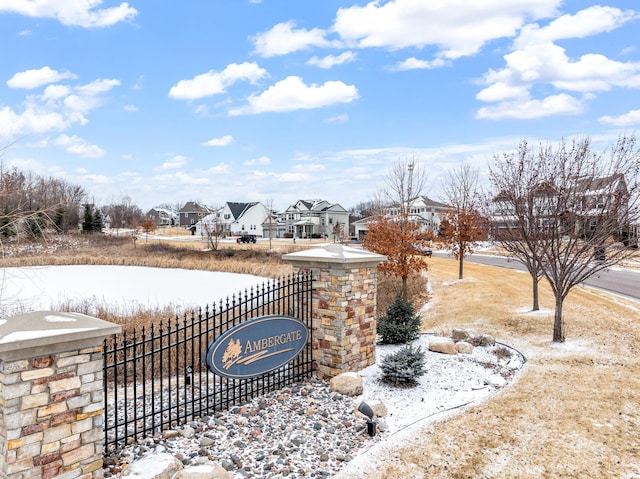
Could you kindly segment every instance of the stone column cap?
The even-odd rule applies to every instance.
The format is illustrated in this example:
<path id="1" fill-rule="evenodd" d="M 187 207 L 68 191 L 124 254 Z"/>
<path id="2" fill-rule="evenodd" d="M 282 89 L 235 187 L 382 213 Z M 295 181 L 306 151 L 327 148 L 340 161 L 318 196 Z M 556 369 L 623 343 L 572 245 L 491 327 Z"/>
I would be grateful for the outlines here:
<path id="1" fill-rule="evenodd" d="M 283 255 L 282 259 L 293 262 L 315 262 L 338 263 L 348 264 L 353 263 L 379 263 L 387 260 L 386 256 L 375 253 L 359 248 L 348 247 L 337 243 L 320 246 L 312 249 L 300 251 Z"/>
<path id="2" fill-rule="evenodd" d="M 98 343 L 107 336 L 121 332 L 122 326 L 80 313 L 68 312 L 37 311 L 6 318 L 0 320 L 0 354 L 52 347 L 58 350 L 61 343 Z"/>

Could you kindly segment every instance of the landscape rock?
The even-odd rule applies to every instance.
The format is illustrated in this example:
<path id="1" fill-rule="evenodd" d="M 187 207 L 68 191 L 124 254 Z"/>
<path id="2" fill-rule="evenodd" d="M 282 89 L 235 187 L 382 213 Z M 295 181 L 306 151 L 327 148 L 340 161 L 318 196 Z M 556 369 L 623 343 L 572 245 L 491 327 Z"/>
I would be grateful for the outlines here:
<path id="1" fill-rule="evenodd" d="M 154 454 L 144 457 L 130 465 L 123 474 L 124 477 L 147 479 L 172 479 L 177 473 L 183 469 L 183 464 L 176 458 L 172 455 L 167 453 Z"/>
<path id="2" fill-rule="evenodd" d="M 475 335 L 468 341 L 475 346 L 494 346 L 496 342 L 494 337 L 490 335 L 486 334 L 478 334 L 480 335 Z"/>
<path id="3" fill-rule="evenodd" d="M 329 386 L 330 390 L 348 396 L 357 396 L 363 394 L 363 380 L 357 373 L 347 372 L 338 375 L 330 379 Z"/>
<path id="4" fill-rule="evenodd" d="M 206 464 L 188 467 L 180 471 L 175 475 L 174 479 L 233 479 L 234 474 L 225 470 L 221 465 L 213 463 Z"/>
<path id="5" fill-rule="evenodd" d="M 385 417 L 388 413 L 387 409 L 385 405 L 382 401 L 378 400 L 365 400 L 366 404 L 370 406 L 374 413 L 376 418 Z M 367 417 L 358 411 L 358 405 L 356 405 L 355 411 L 356 417 Z"/>
<path id="6" fill-rule="evenodd" d="M 470 343 L 466 341 L 460 341 L 456 343 L 456 346 L 458 353 L 465 354 L 469 354 L 473 353 L 474 346 Z"/>
<path id="7" fill-rule="evenodd" d="M 450 354 L 454 355 L 458 353 L 456 346 L 456 343 L 452 340 L 437 340 L 429 343 L 429 350 L 435 352 L 446 354 Z"/>
<path id="8" fill-rule="evenodd" d="M 451 333 L 451 338 L 455 341 L 466 341 L 470 338 L 470 334 L 464 329 L 456 328 L 454 328 Z"/>

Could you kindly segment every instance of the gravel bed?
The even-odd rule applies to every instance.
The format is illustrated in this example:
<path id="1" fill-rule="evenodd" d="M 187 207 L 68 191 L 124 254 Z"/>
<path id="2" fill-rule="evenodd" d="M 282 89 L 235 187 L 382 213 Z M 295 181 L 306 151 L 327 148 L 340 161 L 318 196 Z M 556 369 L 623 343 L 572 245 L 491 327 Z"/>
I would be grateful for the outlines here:
<path id="1" fill-rule="evenodd" d="M 426 374 L 411 387 L 392 386 L 381 380 L 379 364 L 375 364 L 359 372 L 364 382 L 364 396 L 350 397 L 329 390 L 329 382 L 312 377 L 305 381 L 264 395 L 245 404 L 168 430 L 127 446 L 116 454 L 105 458 L 104 476 L 111 478 L 125 478 L 129 473 L 129 465 L 146 456 L 162 453 L 169 453 L 188 467 L 215 462 L 238 478 L 313 478 L 334 477 L 342 471 L 349 477 L 361 477 L 362 461 L 376 462 L 369 455 L 385 446 L 412 437 L 416 427 L 437 416 L 485 399 L 506 386 L 527 361 L 521 354 L 503 345 L 474 348 L 472 354 L 447 355 L 428 351 L 425 357 Z M 381 399 L 389 413 L 379 420 L 376 436 L 368 436 L 366 419 L 354 411 L 361 400 Z M 376 348 L 379 360 L 402 346 L 381 345 Z M 413 345 L 426 351 L 430 341 L 438 337 L 423 334 Z"/>
<path id="2" fill-rule="evenodd" d="M 329 390 L 328 382 L 313 378 L 306 381 L 265 395 L 239 407 L 197 420 L 126 447 L 116 455 L 105 458 L 104 477 L 127 477 L 127 465 L 147 455 L 161 452 L 170 453 L 188 466 L 216 462 L 239 478 L 330 477 L 363 450 L 383 439 L 384 432 L 372 437 L 367 434 L 365 419 L 354 416 L 354 399 Z"/>

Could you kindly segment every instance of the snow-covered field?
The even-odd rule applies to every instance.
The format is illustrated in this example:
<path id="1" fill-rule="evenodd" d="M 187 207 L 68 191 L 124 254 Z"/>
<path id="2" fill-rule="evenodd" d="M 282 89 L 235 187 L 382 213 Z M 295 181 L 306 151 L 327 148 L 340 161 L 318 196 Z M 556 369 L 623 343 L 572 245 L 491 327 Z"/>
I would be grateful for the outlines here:
<path id="1" fill-rule="evenodd" d="M 134 311 L 141 309 L 162 309 L 166 307 L 203 307 L 265 282 L 266 278 L 251 275 L 192 270 L 125 266 L 105 266 L 71 265 L 4 268 L 0 268 L 0 300 L 2 307 L 0 313 L 3 317 L 31 311 L 56 309 L 61 304 L 81 304 L 86 301 L 95 302 L 116 312 Z"/>

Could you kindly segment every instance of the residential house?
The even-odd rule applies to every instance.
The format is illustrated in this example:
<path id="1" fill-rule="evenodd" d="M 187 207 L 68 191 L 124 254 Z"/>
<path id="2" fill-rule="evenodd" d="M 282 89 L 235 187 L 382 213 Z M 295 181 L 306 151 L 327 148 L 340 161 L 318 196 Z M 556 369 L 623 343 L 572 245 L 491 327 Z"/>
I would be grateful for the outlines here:
<path id="1" fill-rule="evenodd" d="M 531 216 L 537 220 L 535 227 L 541 232 L 558 230 L 574 236 L 589 236 L 596 228 L 599 221 L 618 222 L 621 237 L 627 236 L 627 240 L 636 231 L 632 225 L 627 224 L 627 219 L 623 217 L 611 217 L 619 212 L 626 212 L 626 205 L 628 201 L 628 191 L 624 177 L 620 174 L 601 178 L 587 176 L 577 177 L 561 189 L 549 182 L 542 182 L 533 189 L 528 197 L 514 199 L 503 191 L 493 198 L 493 216 L 494 236 L 499 237 L 507 232 L 511 235 L 523 227 L 520 223 L 521 214 L 517 212 L 521 206 L 532 211 Z"/>
<path id="2" fill-rule="evenodd" d="M 173 211 L 167 209 L 159 208 L 152 208 L 146 213 L 146 217 L 151 218 L 156 226 L 156 227 L 167 226 L 172 226 L 176 225 L 177 219 L 177 214 Z"/>
<path id="3" fill-rule="evenodd" d="M 260 202 L 241 203 L 239 202 L 227 202 L 222 208 L 206 216 L 196 228 L 196 233 L 205 234 L 199 230 L 203 227 L 208 231 L 217 231 L 223 235 L 233 235 L 252 234 L 260 237 L 264 236 L 263 227 L 263 223 L 270 215 L 269 209 Z"/>
<path id="4" fill-rule="evenodd" d="M 349 230 L 349 212 L 337 203 L 332 204 L 325 200 L 299 200 L 278 214 L 279 218 L 278 237 L 308 238 L 317 237 L 324 237 L 337 239 L 347 234 Z"/>
<path id="5" fill-rule="evenodd" d="M 196 202 L 189 201 L 178 211 L 179 217 L 179 226 L 188 228 L 193 226 L 203 218 L 212 212 L 209 208 Z"/>
<path id="6" fill-rule="evenodd" d="M 439 230 L 442 216 L 447 211 L 448 207 L 446 204 L 435 201 L 425 196 L 420 196 L 410 204 L 409 215 L 410 219 L 418 223 L 421 231 L 430 233 L 437 237 Z M 357 239 L 362 240 L 368 230 L 368 224 L 375 219 L 371 216 L 354 222 L 354 233 Z M 391 206 L 385 209 L 385 215 L 392 217 L 400 215 L 399 208 Z"/>

